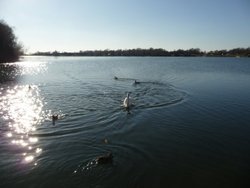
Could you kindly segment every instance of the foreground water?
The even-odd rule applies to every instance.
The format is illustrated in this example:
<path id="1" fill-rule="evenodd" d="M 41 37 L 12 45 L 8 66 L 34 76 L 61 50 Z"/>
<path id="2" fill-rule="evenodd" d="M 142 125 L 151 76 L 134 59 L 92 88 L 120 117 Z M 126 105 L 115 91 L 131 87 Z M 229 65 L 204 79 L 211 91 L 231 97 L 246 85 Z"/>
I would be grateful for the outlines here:
<path id="1" fill-rule="evenodd" d="M 181 187 L 238 187 L 249 186 L 250 157 L 250 58 L 158 58 L 144 57 L 138 58 L 112 57 L 94 58 L 61 57 L 57 58 L 47 57 L 25 57 L 21 62 L 13 64 L 4 64 L 0 66 L 0 187 Z M 114 162 L 97 166 L 94 160 L 99 156 L 112 151 Z M 127 92 L 131 92 L 131 96 L 134 100 L 134 104 L 129 113 L 121 106 Z M 59 114 L 59 119 L 53 123 L 51 118 L 52 114 Z M 134 79 L 141 83 L 135 85 Z"/>

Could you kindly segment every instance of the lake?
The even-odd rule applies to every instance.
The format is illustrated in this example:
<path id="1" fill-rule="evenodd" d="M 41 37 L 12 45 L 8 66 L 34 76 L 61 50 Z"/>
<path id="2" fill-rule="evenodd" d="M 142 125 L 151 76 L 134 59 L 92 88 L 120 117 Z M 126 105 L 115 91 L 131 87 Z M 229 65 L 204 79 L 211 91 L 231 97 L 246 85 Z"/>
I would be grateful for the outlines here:
<path id="1" fill-rule="evenodd" d="M 250 186 L 250 62 L 250 58 L 175 57 L 37 57 L 27 56 L 17 63 L 0 65 L 0 187 L 23 187 L 27 188 L 40 187 L 118 187 L 170 187 L 174 188 L 183 187 L 246 187 Z M 95 159 L 112 151 L 113 161 L 106 164 L 97 164 Z M 127 111 L 121 104 L 129 91 L 134 105 Z M 52 121 L 52 115 L 58 116 L 58 120 Z"/>

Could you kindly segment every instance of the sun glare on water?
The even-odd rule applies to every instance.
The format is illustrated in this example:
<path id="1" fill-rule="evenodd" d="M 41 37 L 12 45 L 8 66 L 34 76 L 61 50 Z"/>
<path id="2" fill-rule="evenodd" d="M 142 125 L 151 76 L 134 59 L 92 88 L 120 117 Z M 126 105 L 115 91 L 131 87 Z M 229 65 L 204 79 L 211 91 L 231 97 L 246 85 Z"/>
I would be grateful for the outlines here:
<path id="1" fill-rule="evenodd" d="M 32 135 L 36 129 L 44 120 L 43 103 L 39 93 L 39 88 L 34 85 L 18 85 L 13 87 L 9 86 L 5 88 L 1 88 L 2 93 L 0 96 L 0 112 L 7 128 L 6 137 L 10 140 L 10 144 L 14 145 L 19 148 L 21 148 L 22 155 L 18 155 L 24 157 L 20 160 L 25 163 L 30 163 L 35 161 L 35 157 L 41 153 L 42 149 L 38 147 L 39 143 L 39 138 Z"/>

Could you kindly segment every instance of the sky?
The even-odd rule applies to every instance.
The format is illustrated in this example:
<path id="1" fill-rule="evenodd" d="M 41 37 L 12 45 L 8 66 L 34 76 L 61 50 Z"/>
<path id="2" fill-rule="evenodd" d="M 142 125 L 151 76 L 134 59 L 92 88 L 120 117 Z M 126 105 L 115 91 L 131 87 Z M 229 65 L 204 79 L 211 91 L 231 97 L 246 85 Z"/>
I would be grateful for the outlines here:
<path id="1" fill-rule="evenodd" d="M 14 32 L 18 39 L 24 46 L 27 53 L 32 53 L 38 51 L 66 51 L 70 52 L 84 50 L 124 49 L 139 48 L 162 48 L 168 50 L 199 48 L 204 51 L 236 48 L 241 47 L 245 48 L 250 47 L 250 0 L 0 0 L 0 19 L 4 21 L 14 28 Z"/>

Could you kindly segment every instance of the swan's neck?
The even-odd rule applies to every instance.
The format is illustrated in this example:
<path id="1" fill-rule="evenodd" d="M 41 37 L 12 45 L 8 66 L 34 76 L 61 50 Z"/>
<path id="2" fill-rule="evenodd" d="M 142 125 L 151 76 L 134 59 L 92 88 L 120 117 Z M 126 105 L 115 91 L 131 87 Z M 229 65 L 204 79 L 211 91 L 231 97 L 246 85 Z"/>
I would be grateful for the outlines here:
<path id="1" fill-rule="evenodd" d="M 127 95 L 127 106 L 129 106 L 129 92 Z"/>

